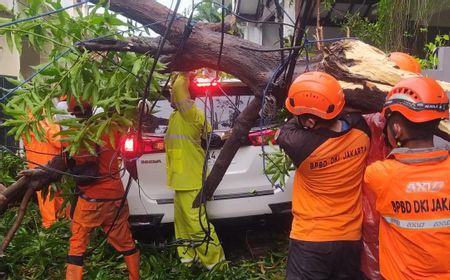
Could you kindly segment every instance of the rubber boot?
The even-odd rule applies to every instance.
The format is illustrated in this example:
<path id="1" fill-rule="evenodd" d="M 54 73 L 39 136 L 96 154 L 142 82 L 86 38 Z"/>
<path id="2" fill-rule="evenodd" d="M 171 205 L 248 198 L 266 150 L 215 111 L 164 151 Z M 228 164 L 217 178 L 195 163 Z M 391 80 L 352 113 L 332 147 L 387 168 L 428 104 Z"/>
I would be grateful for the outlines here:
<path id="1" fill-rule="evenodd" d="M 66 280 L 82 280 L 83 268 L 83 266 L 80 266 L 72 264 L 67 264 L 66 276 Z"/>
<path id="2" fill-rule="evenodd" d="M 129 275 L 129 280 L 137 280 L 141 279 L 139 277 L 140 257 L 140 253 L 138 252 L 128 256 L 124 256 L 125 261 L 128 269 Z"/>

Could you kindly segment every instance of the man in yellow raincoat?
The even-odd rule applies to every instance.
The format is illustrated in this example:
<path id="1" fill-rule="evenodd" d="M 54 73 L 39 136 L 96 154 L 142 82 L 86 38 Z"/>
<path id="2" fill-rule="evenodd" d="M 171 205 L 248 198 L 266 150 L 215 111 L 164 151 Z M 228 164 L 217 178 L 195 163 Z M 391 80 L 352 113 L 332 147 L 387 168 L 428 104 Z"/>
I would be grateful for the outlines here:
<path id="1" fill-rule="evenodd" d="M 189 92 L 189 73 L 179 73 L 172 85 L 171 104 L 174 110 L 170 116 L 165 139 L 167 170 L 167 187 L 174 189 L 174 217 L 175 235 L 177 239 L 196 240 L 205 240 L 205 234 L 202 228 L 208 228 L 208 222 L 203 205 L 200 216 L 198 208 L 192 208 L 192 203 L 202 187 L 202 180 L 205 152 L 201 145 L 201 140 L 206 138 L 211 129 L 203 113 L 195 104 Z M 182 263 L 191 263 L 199 261 L 204 266 L 209 269 L 225 259 L 223 250 L 214 228 L 210 224 L 210 239 L 193 248 L 187 247 L 178 247 L 178 254 Z"/>

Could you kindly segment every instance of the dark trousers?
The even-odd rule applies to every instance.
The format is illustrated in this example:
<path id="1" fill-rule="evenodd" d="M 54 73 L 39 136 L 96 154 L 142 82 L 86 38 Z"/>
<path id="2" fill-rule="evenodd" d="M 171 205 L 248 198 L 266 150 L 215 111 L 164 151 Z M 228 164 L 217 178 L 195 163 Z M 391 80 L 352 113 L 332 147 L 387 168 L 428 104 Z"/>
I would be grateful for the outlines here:
<path id="1" fill-rule="evenodd" d="M 287 280 L 345 280 L 356 280 L 361 279 L 360 270 L 360 259 L 361 241 L 338 241 L 314 242 L 295 240 L 291 239 L 289 247 L 287 270 Z"/>

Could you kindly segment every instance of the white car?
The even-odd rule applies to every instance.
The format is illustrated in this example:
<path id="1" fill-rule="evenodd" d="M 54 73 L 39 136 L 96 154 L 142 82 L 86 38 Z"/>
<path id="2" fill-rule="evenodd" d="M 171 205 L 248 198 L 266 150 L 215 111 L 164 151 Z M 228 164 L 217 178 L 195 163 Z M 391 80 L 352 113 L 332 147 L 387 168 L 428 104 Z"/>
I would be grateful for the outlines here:
<path id="1" fill-rule="evenodd" d="M 208 218 L 213 219 L 233 218 L 278 213 L 291 212 L 292 173 L 284 190 L 272 186 L 264 173 L 262 153 L 260 128 L 256 125 L 249 134 L 248 143 L 239 149 L 226 172 L 224 177 L 214 194 L 213 200 L 207 203 Z M 131 172 L 133 178 L 128 196 L 128 200 L 130 211 L 130 222 L 132 226 L 141 226 L 154 225 L 173 222 L 174 217 L 173 196 L 173 191 L 166 186 L 166 156 L 164 148 L 164 133 L 167 126 L 167 120 L 172 110 L 169 103 L 165 100 L 158 102 L 159 112 L 149 119 L 153 123 L 143 128 L 144 154 L 137 159 L 135 165 L 128 163 L 126 175 L 122 179 L 125 187 Z M 247 87 L 242 86 L 242 83 L 222 82 L 216 90 L 211 90 L 211 98 L 200 97 L 195 100 L 198 107 L 203 109 L 207 103 L 207 115 L 213 126 L 213 133 L 219 136 L 229 131 L 238 110 L 243 110 L 252 97 Z M 208 164 L 210 171 L 219 154 L 222 140 L 212 144 Z M 271 125 L 263 128 L 263 133 L 272 135 L 276 132 Z M 264 151 L 270 153 L 271 147 L 267 144 Z M 208 109 L 213 107 L 213 113 Z M 210 115 L 215 116 L 212 121 Z"/>

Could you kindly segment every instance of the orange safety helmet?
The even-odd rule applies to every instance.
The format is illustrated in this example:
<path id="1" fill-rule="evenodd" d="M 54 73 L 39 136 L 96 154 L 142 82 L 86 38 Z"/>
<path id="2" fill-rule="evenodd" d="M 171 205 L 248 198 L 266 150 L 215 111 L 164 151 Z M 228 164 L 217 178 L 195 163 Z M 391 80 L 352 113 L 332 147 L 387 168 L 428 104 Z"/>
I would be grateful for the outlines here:
<path id="1" fill-rule="evenodd" d="M 323 72 L 307 72 L 297 77 L 290 86 L 285 104 L 288 111 L 295 115 L 310 114 L 314 115 L 323 119 L 329 120 L 334 118 L 339 114 L 340 114 L 345 104 L 345 101 L 343 91 L 337 80 L 332 76 Z"/>
<path id="2" fill-rule="evenodd" d="M 413 77 L 401 81 L 392 88 L 387 97 L 382 113 L 387 117 L 393 112 L 398 112 L 410 121 L 418 123 L 441 119 L 449 119 L 449 100 L 447 95 L 441 86 L 434 80 L 428 77 Z"/>
<path id="3" fill-rule="evenodd" d="M 408 71 L 413 73 L 420 74 L 421 70 L 420 64 L 419 63 L 415 58 L 410 55 L 406 53 L 400 52 L 393 52 L 388 55 L 389 59 L 395 63 L 401 70 Z"/>

